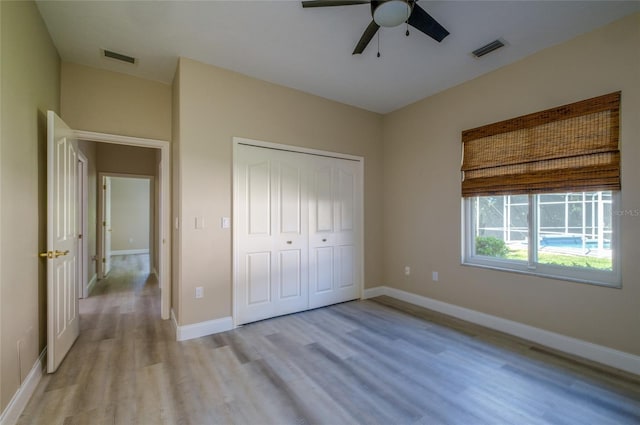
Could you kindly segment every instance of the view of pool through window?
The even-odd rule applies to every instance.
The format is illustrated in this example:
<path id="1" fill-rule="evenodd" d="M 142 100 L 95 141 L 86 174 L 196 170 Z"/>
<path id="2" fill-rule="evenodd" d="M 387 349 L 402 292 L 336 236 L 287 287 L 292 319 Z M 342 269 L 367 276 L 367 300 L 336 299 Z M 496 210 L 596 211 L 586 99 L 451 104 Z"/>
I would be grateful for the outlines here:
<path id="1" fill-rule="evenodd" d="M 474 242 L 474 255 L 483 256 L 532 264 L 541 264 L 565 267 L 609 271 L 613 270 L 612 251 L 613 222 L 612 191 L 532 195 L 516 195 L 476 197 L 472 199 L 472 221 Z"/>

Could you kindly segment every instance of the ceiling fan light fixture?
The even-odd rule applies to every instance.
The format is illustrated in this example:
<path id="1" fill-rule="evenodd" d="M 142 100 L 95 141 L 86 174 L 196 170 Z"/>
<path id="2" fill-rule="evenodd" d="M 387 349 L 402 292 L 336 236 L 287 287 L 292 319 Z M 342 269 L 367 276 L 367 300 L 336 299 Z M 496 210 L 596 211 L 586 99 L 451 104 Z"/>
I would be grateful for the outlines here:
<path id="1" fill-rule="evenodd" d="M 382 27 L 394 27 L 406 22 L 411 13 L 411 7 L 407 1 L 403 0 L 390 0 L 379 3 L 373 12 L 373 18 L 376 24 Z"/>

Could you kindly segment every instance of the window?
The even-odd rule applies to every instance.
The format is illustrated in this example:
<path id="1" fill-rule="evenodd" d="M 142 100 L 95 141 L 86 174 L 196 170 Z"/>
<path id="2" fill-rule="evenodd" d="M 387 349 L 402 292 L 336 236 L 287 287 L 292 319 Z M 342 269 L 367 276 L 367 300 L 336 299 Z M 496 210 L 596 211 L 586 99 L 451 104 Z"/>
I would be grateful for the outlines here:
<path id="1" fill-rule="evenodd" d="M 463 263 L 610 286 L 620 286 L 617 212 L 620 195 L 620 155 L 618 147 L 620 93 L 618 92 L 463 132 L 462 194 L 464 199 L 464 219 Z"/>
<path id="2" fill-rule="evenodd" d="M 618 193 L 609 191 L 589 192 L 469 197 L 465 199 L 465 209 L 467 236 L 465 262 L 469 264 L 499 268 L 560 278 L 614 286 L 619 286 L 617 259 L 615 255 L 617 222 L 615 214 Z"/>

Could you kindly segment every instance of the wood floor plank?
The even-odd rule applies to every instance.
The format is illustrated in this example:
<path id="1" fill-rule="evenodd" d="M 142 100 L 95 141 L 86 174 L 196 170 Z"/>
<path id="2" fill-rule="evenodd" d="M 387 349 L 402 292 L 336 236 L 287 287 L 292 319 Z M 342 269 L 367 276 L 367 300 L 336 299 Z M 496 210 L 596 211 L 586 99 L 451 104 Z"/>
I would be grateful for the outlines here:
<path id="1" fill-rule="evenodd" d="M 43 377 L 18 424 L 203 424 L 285 425 L 290 424 L 404 424 L 427 425 L 464 424 L 601 425 L 640 424 L 640 377 L 623 373 L 469 323 L 385 297 L 346 303 L 249 324 L 232 331 L 178 343 L 170 321 L 160 320 L 159 288 L 148 266 L 148 255 L 114 257 L 112 270 L 107 279 L 100 281 L 91 297 L 80 301 L 81 335 L 56 373 Z"/>

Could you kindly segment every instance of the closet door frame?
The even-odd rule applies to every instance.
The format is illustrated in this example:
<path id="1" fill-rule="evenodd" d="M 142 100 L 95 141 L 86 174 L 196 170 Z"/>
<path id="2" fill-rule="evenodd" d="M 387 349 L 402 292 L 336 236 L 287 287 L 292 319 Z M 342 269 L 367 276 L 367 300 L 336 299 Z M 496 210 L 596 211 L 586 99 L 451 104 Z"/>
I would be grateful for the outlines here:
<path id="1" fill-rule="evenodd" d="M 238 208 L 239 195 L 238 148 L 243 145 L 272 149 L 278 151 L 285 151 L 331 158 L 351 160 L 357 162 L 360 177 L 357 189 L 358 213 L 359 220 L 356 224 L 356 239 L 359 246 L 357 259 L 360 278 L 358 284 L 359 299 L 363 297 L 364 285 L 364 260 L 365 256 L 364 237 L 364 158 L 359 156 L 283 144 L 238 137 L 232 137 L 233 165 L 232 192 L 233 196 L 232 233 L 233 254 L 232 277 L 233 284 L 232 297 L 232 312 L 234 327 L 238 325 L 238 301 L 237 297 L 239 284 L 238 273 L 240 263 L 239 258 L 240 248 L 239 244 L 240 236 L 237 231 L 239 221 L 242 215 Z"/>

